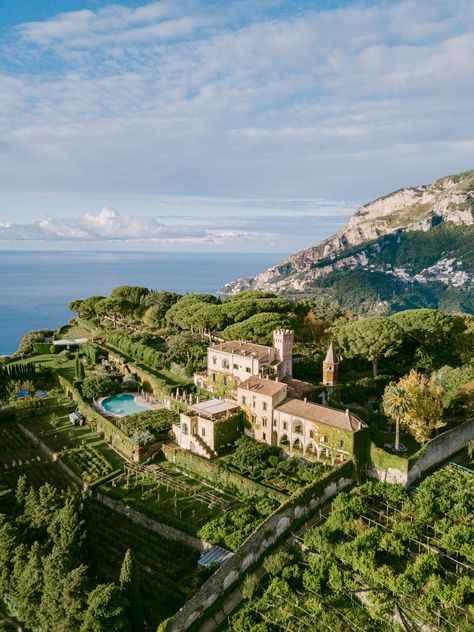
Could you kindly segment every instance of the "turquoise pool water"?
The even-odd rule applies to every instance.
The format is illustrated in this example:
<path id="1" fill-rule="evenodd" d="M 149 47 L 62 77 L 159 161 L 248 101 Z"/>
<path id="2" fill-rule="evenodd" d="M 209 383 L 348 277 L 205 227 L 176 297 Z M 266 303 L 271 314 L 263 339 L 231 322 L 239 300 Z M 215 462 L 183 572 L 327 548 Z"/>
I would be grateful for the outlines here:
<path id="1" fill-rule="evenodd" d="M 138 405 L 135 401 L 134 394 L 122 393 L 111 396 L 103 400 L 101 403 L 104 409 L 116 415 L 123 416 L 130 415 L 139 412 L 143 412 L 151 407 Z"/>

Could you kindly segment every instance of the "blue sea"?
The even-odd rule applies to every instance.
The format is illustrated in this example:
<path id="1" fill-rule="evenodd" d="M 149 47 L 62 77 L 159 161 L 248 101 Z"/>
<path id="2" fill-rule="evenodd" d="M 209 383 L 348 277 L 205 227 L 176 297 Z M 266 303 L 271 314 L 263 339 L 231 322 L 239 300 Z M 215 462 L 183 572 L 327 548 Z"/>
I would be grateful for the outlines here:
<path id="1" fill-rule="evenodd" d="M 0 251 L 0 355 L 13 353 L 17 348 L 22 335 L 28 331 L 43 328 L 54 329 L 66 323 L 74 314 L 68 311 L 67 306 L 71 300 L 96 294 L 106 295 L 117 285 L 139 285 L 154 289 L 164 289 L 181 293 L 205 292 L 216 293 L 226 282 L 257 273 L 276 263 L 286 255 L 279 253 L 247 253 L 237 254 L 124 252 L 36 251 Z"/>

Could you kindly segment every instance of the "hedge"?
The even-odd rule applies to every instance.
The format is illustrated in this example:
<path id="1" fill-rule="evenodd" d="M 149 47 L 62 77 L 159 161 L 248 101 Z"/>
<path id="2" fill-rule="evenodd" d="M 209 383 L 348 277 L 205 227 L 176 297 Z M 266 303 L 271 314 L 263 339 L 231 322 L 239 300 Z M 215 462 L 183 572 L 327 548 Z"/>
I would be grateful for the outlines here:
<path id="1" fill-rule="evenodd" d="M 263 496 L 270 497 L 276 500 L 280 503 L 286 500 L 287 496 L 284 494 L 257 482 L 247 478 L 237 473 L 225 469 L 217 462 L 209 461 L 195 455 L 185 450 L 173 448 L 163 445 L 162 450 L 166 459 L 193 474 L 203 478 L 216 486 L 227 490 L 240 496 Z"/>
<path id="2" fill-rule="evenodd" d="M 49 343 L 41 342 L 37 342 L 33 344 L 34 352 L 36 355 L 50 354 L 52 345 L 54 349 L 54 346 Z"/>
<path id="3" fill-rule="evenodd" d="M 16 415 L 16 412 L 14 408 L 9 406 L 9 407 L 0 408 L 0 422 L 4 422 L 14 420 Z"/>
<path id="4" fill-rule="evenodd" d="M 409 469 L 409 459 L 401 457 L 395 454 L 392 454 L 378 447 L 372 442 L 370 448 L 370 454 L 369 459 L 371 464 L 379 469 L 386 470 L 389 468 L 393 468 L 405 473 L 407 473 Z"/>
<path id="5" fill-rule="evenodd" d="M 97 431 L 103 435 L 106 442 L 123 454 L 126 458 L 130 459 L 133 457 L 136 447 L 129 437 L 125 433 L 119 429 L 108 419 L 104 417 L 86 402 L 77 388 L 70 383 L 67 379 L 62 376 L 58 376 L 59 382 L 64 392 L 74 400 L 80 413 L 86 420 L 95 424 Z"/>

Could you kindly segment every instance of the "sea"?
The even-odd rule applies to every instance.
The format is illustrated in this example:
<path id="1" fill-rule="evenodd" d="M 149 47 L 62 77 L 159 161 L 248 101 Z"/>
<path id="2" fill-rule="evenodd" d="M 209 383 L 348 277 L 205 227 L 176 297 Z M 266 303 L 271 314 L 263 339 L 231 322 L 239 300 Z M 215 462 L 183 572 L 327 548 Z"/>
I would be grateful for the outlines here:
<path id="1" fill-rule="evenodd" d="M 22 334 L 35 329 L 54 329 L 68 322 L 75 315 L 66 308 L 70 301 L 93 295 L 108 295 L 113 288 L 119 285 L 138 285 L 157 290 L 165 289 L 182 294 L 200 292 L 216 294 L 224 284 L 235 279 L 253 275 L 280 261 L 287 253 L 208 253 L 156 252 L 38 251 L 5 251 L 0 251 L 0 355 L 10 354 L 17 350 Z"/>

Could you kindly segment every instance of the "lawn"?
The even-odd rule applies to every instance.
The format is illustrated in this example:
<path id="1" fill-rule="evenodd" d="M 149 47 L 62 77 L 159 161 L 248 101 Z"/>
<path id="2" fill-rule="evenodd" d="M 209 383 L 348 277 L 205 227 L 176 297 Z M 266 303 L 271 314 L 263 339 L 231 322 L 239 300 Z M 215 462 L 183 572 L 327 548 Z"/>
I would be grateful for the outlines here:
<path id="1" fill-rule="evenodd" d="M 159 521 L 166 523 L 190 534 L 195 535 L 201 526 L 220 515 L 224 511 L 238 503 L 236 498 L 207 485 L 195 478 L 184 474 L 174 467 L 166 460 L 158 464 L 143 467 L 131 466 L 130 470 L 119 478 L 112 481 L 102 488 L 109 495 L 121 500 L 135 509 Z"/>
<path id="2" fill-rule="evenodd" d="M 91 332 L 82 326 L 74 325 L 65 325 L 59 330 L 59 334 L 56 334 L 55 339 L 74 339 L 89 338 L 92 336 Z"/>

